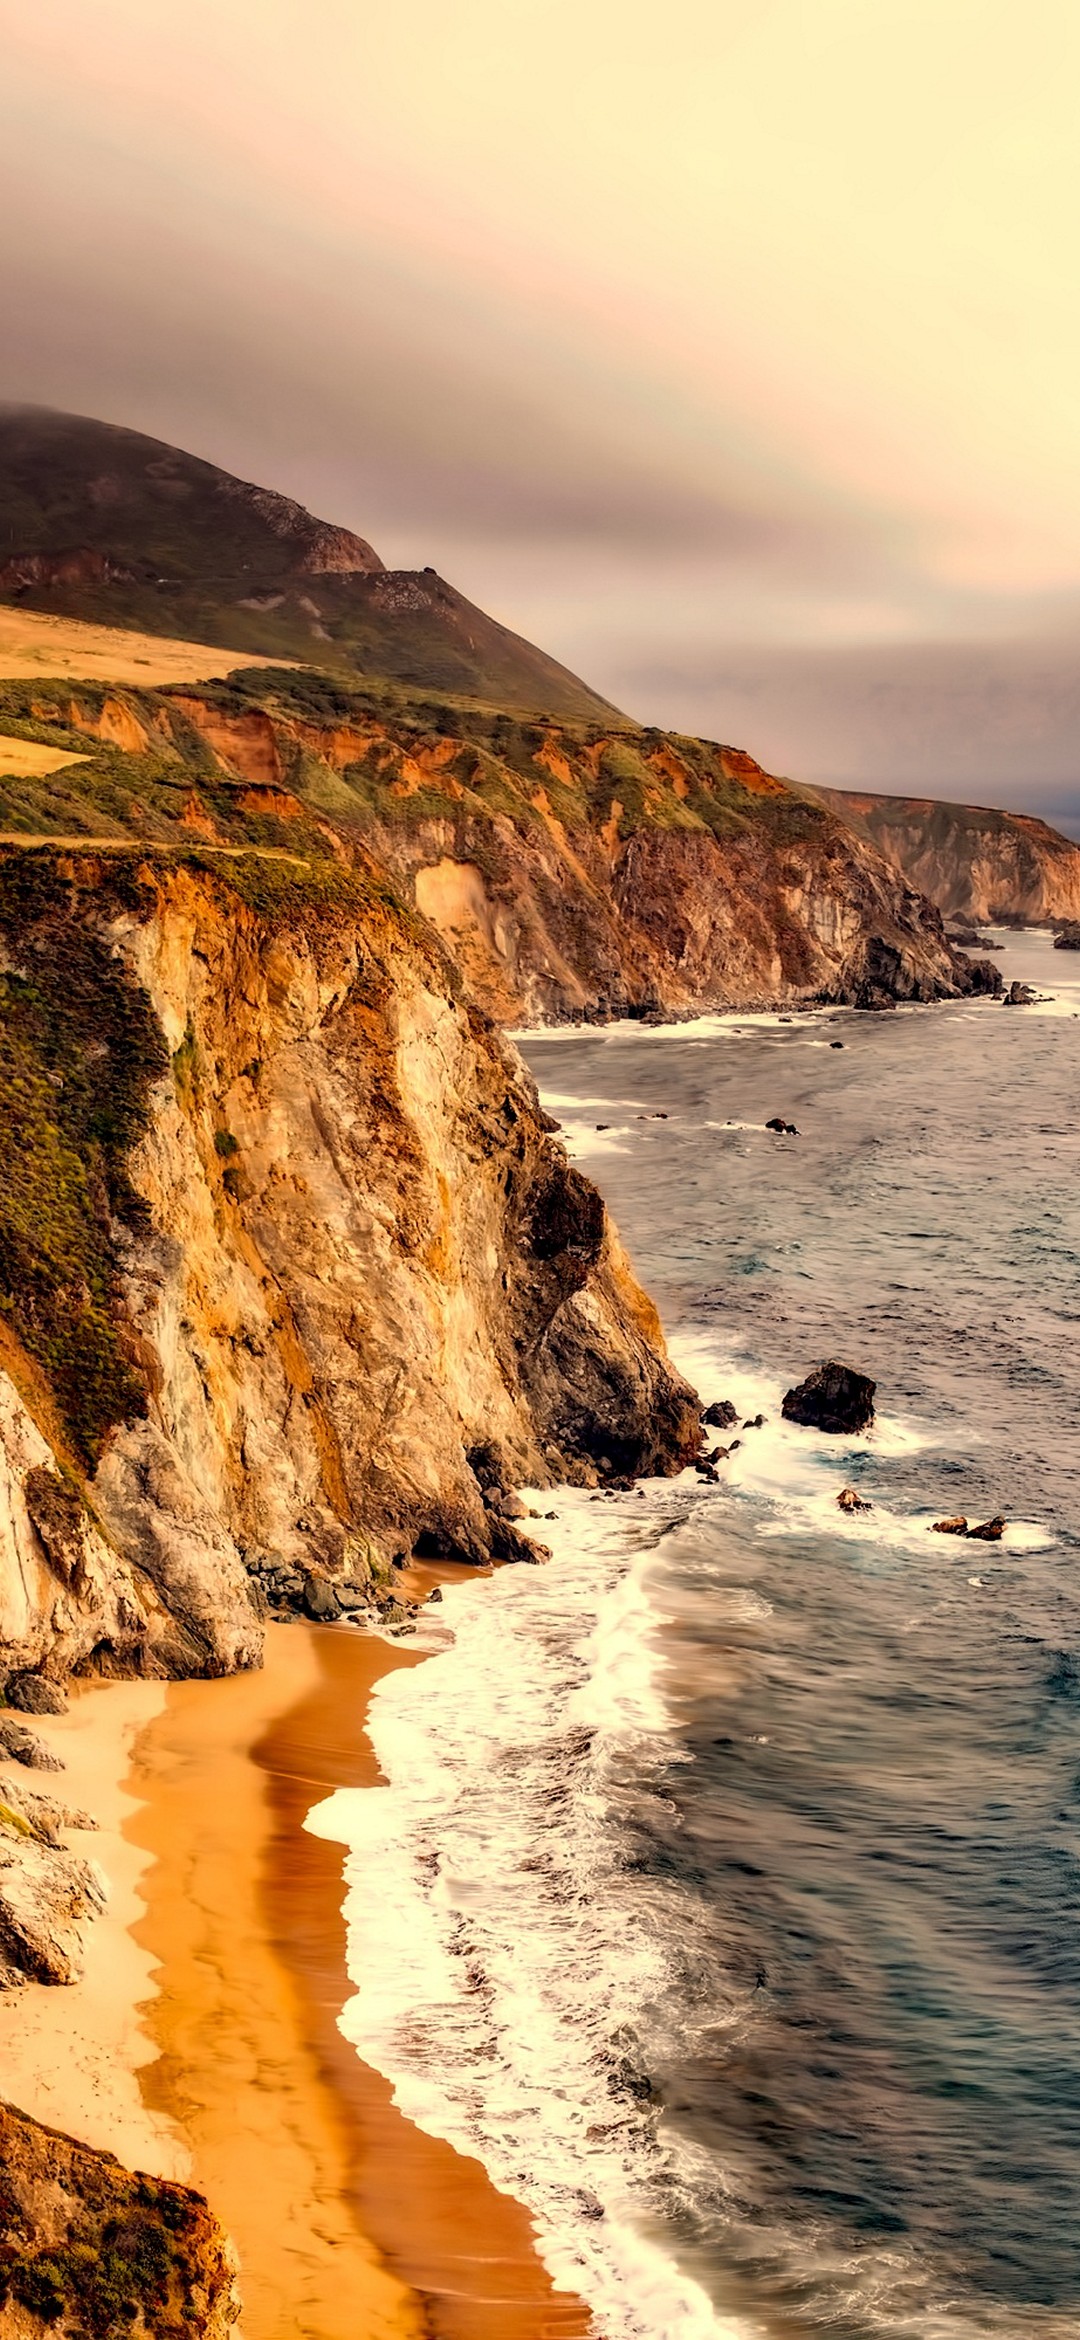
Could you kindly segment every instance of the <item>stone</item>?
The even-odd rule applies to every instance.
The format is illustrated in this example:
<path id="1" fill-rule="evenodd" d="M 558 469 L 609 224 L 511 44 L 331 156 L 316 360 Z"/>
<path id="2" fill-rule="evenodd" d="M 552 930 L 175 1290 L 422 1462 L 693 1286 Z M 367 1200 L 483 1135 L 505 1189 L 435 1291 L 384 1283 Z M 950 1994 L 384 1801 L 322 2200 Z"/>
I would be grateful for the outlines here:
<path id="1" fill-rule="evenodd" d="M 836 1500 L 839 1508 L 846 1513 L 857 1513 L 871 1510 L 873 1506 L 869 1500 L 861 1497 L 856 1489 L 849 1486 L 844 1488 L 838 1493 Z"/>
<path id="2" fill-rule="evenodd" d="M 705 1466 L 714 1467 L 720 1462 L 727 1459 L 729 1450 L 722 1446 L 718 1445 L 706 1453 L 701 1459 Z"/>
<path id="3" fill-rule="evenodd" d="M 1063 924 L 1055 939 L 1053 947 L 1057 950 L 1066 951 L 1080 951 L 1080 922 L 1070 921 Z"/>
<path id="4" fill-rule="evenodd" d="M 822 1363 L 802 1383 L 787 1391 L 783 1399 L 782 1412 L 785 1419 L 835 1435 L 859 1434 L 873 1424 L 876 1384 L 870 1377 L 840 1362 L 831 1360 Z"/>
<path id="5" fill-rule="evenodd" d="M 965 1515 L 956 1515 L 933 1522 L 931 1532 L 966 1536 L 968 1532 L 968 1524 Z"/>
<path id="6" fill-rule="evenodd" d="M 738 1419 L 737 1411 L 731 1400 L 716 1400 L 706 1407 L 701 1416 L 702 1423 L 709 1427 L 724 1429 L 736 1427 Z"/>
<path id="7" fill-rule="evenodd" d="M 968 1537 L 989 1542 L 1000 1541 L 1007 1523 L 1003 1517 L 997 1515 L 981 1524 L 968 1529 Z"/>
<path id="8" fill-rule="evenodd" d="M 428 1603 L 436 1605 L 443 1603 L 443 1593 L 441 1587 L 437 1585 L 433 1587 L 428 1596 Z"/>
<path id="9" fill-rule="evenodd" d="M 778 1134 L 799 1135 L 796 1125 L 786 1121 L 782 1117 L 776 1116 L 768 1119 L 765 1125 L 766 1129 Z"/>
<path id="10" fill-rule="evenodd" d="M 767 1419 L 762 1412 L 755 1417 L 751 1418 L 743 1422 L 742 1429 L 756 1428 L 765 1426 Z"/>
<path id="11" fill-rule="evenodd" d="M 1024 1005 L 1037 1003 L 1038 995 L 1033 987 L 1023 982 L 1014 980 L 1005 995 L 1003 1005 Z"/>
<path id="12" fill-rule="evenodd" d="M 41 1770 L 56 1771 L 65 1768 L 63 1760 L 50 1749 L 37 1735 L 8 1715 L 0 1714 L 0 1755 L 27 1767 Z"/>
<path id="13" fill-rule="evenodd" d="M 339 1614 L 339 1606 L 336 1591 L 327 1579 L 308 1571 L 303 1580 L 302 1602 L 305 1614 L 314 1622 L 335 1622 Z"/>
<path id="14" fill-rule="evenodd" d="M 5 1807 L 23 1819 L 32 1833 L 42 1842 L 59 1846 L 63 1829 L 94 1831 L 98 1826 L 96 1819 L 86 1811 L 69 1805 L 49 1792 L 34 1788 L 8 1774 L 0 1774 L 0 1807 Z"/>
<path id="15" fill-rule="evenodd" d="M 68 1700 L 61 1687 L 38 1673 L 30 1672 L 11 1676 L 7 1688 L 7 1703 L 23 1712 L 40 1715 L 63 1715 L 68 1710 Z"/>
<path id="16" fill-rule="evenodd" d="M 95 1866 L 34 1836 L 19 1815 L 7 1816 L 0 1810 L 0 1955 L 32 1978 L 44 1983 L 67 1984 L 79 1979 L 82 1969 L 81 1923 L 99 1914 L 106 1904 L 107 1886 Z"/>
<path id="17" fill-rule="evenodd" d="M 833 1040 L 828 1045 L 834 1050 L 840 1050 L 845 1047 L 845 1043 L 840 1040 Z"/>

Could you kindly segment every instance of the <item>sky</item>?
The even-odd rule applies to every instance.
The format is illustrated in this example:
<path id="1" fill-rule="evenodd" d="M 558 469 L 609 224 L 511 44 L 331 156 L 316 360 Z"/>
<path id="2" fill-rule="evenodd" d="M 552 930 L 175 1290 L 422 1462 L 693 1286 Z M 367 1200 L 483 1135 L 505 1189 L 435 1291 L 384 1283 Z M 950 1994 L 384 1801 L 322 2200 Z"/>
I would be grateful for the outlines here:
<path id="1" fill-rule="evenodd" d="M 392 566 L 434 565 L 483 606 L 563 659 L 638 718 L 737 742 L 794 777 L 974 798 L 1039 811 L 1080 833 L 1080 138 L 1080 9 L 1073 0 L 558 0 L 89 0 L 0 0 L 0 392 L 121 421 L 187 447 L 360 530 Z"/>

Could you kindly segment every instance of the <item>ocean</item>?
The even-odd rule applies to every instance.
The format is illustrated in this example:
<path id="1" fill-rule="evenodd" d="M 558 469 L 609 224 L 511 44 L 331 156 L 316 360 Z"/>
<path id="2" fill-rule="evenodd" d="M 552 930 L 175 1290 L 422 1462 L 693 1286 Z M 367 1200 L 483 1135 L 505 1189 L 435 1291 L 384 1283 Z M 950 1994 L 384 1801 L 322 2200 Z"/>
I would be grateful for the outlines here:
<path id="1" fill-rule="evenodd" d="M 1080 2320 L 1080 961 L 1030 934 L 1002 936 L 1001 966 L 1054 996 L 1027 1010 L 982 1001 L 872 1016 L 833 1011 L 529 1034 L 522 1046 L 574 1159 L 601 1185 L 641 1278 L 660 1304 L 674 1357 L 703 1395 L 737 1403 L 739 1443 L 713 1486 L 691 1474 L 610 1496 L 562 1489 L 533 1498 L 551 1561 L 453 1585 L 422 1627 L 437 1655 L 378 1687 L 370 1726 L 387 1787 L 339 1792 L 308 1824 L 346 1842 L 352 1998 L 341 2024 L 361 2055 L 391 2077 L 404 2113 L 473 2154 L 532 2209 L 544 2260 L 592 2309 L 598 2340 L 1073 2338 Z M 836 1440 L 781 1422 L 782 1392 L 831 1355 L 876 1378 L 878 1422 L 865 1437 Z M 929 1533 L 937 1517 L 1007 1517 L 998 1545 Z M 834 1498 L 848 1484 L 873 1508 L 845 1516 Z M 779 1113 L 799 1136 L 765 1130 Z"/>

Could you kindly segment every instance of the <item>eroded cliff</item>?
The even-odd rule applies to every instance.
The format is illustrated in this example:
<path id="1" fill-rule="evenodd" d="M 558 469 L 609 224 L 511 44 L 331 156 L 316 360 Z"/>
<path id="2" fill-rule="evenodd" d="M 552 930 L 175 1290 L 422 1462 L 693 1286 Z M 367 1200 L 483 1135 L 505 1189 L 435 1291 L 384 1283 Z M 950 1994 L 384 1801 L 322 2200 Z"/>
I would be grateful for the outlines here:
<path id="1" fill-rule="evenodd" d="M 430 927 L 397 904 L 380 871 L 245 855 L 176 859 L 13 851 L 0 864 L 4 1069 L 0 1235 L 5 1376 L 0 1381 L 0 1440 L 7 1495 L 0 1539 L 0 1636 L 8 1669 L 218 1672 L 258 1662 L 265 1562 L 303 1589 L 344 1587 L 353 1602 L 417 1548 L 478 1561 L 529 1550 L 497 1500 L 513 1482 L 679 1467 L 698 1440 L 693 1397 L 665 1362 L 657 1318 L 632 1279 L 595 1190 L 564 1160 L 517 1054 L 469 999 Z"/>
<path id="2" fill-rule="evenodd" d="M 1019 918 L 1033 925 L 1080 918 L 1080 846 L 1037 818 L 990 808 L 920 799 L 816 788 L 812 793 L 848 821 L 947 916 L 980 923 Z"/>
<path id="3" fill-rule="evenodd" d="M 348 690 L 326 676 L 269 670 L 213 685 L 157 693 L 8 685 L 3 703 L 37 743 L 62 737 L 88 760 L 45 778 L 9 781 L 5 789 L 11 831 L 258 844 L 347 860 L 360 843 L 439 929 L 473 997 L 501 1022 L 665 1013 L 822 997 L 870 1007 L 892 998 L 934 1000 L 992 983 L 947 946 L 939 913 L 870 843 L 739 751 L 669 734 L 529 722 L 460 705 L 405 702 L 394 692 Z"/>

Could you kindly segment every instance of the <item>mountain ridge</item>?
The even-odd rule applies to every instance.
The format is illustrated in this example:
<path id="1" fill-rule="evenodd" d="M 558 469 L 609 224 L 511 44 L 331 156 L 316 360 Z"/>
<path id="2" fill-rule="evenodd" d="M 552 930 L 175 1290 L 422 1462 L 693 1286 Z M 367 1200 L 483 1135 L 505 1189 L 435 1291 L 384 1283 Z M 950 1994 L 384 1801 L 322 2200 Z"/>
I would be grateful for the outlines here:
<path id="1" fill-rule="evenodd" d="M 568 669 L 474 605 L 433 570 L 395 571 L 355 532 L 317 518 L 292 499 L 235 477 L 212 463 L 127 428 L 40 407 L 0 405 L 0 601 L 81 619 L 325 666 L 350 678 L 362 674 L 568 718 L 610 719 L 619 712 Z"/>

